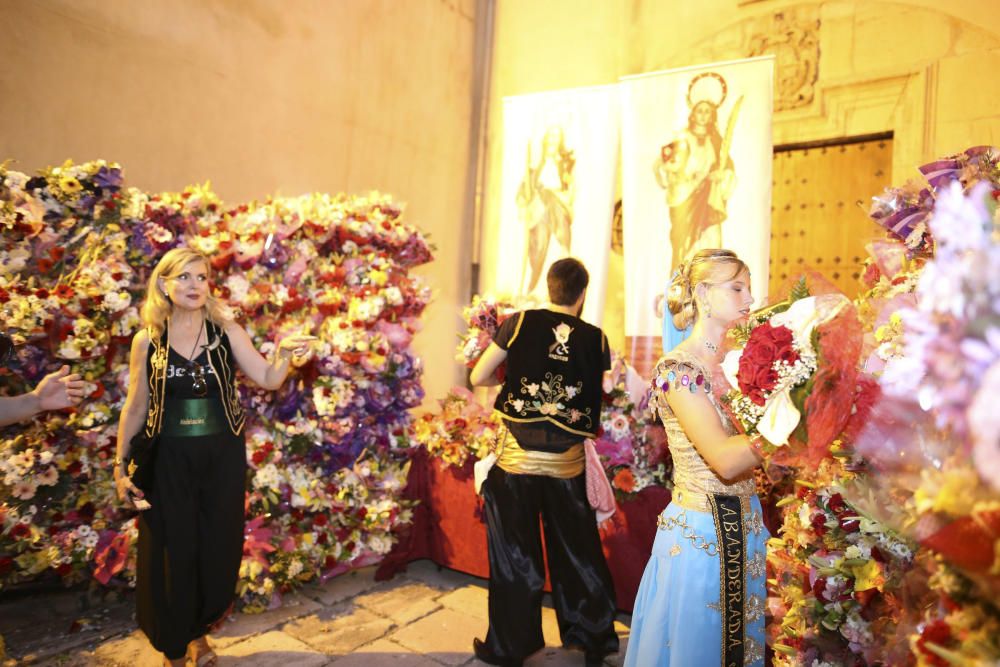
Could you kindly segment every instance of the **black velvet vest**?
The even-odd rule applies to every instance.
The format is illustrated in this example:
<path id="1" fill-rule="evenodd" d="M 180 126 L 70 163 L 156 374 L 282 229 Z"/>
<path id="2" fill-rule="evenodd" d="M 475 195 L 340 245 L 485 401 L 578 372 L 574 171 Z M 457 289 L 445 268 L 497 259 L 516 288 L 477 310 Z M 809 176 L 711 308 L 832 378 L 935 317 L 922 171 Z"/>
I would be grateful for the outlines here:
<path id="1" fill-rule="evenodd" d="M 241 403 L 235 371 L 235 362 L 230 344 L 222 327 L 206 319 L 206 326 L 209 343 L 208 358 L 214 372 L 207 377 L 214 377 L 219 385 L 221 398 L 229 427 L 233 434 L 238 436 L 242 433 L 245 422 L 245 415 Z M 149 391 L 147 418 L 144 431 L 147 438 L 153 439 L 161 432 L 166 388 L 166 380 L 169 348 L 168 343 L 168 331 L 166 325 L 161 336 L 157 339 L 150 330 L 150 343 L 147 355 L 146 366 Z"/>
<path id="2" fill-rule="evenodd" d="M 600 427 L 600 418 L 606 338 L 600 329 L 577 318 L 547 310 L 529 310 L 516 315 L 520 319 L 508 346 L 507 367 L 505 380 L 494 406 L 504 419 L 514 422 L 525 423 L 546 421 L 568 432 L 585 437 L 594 437 Z"/>

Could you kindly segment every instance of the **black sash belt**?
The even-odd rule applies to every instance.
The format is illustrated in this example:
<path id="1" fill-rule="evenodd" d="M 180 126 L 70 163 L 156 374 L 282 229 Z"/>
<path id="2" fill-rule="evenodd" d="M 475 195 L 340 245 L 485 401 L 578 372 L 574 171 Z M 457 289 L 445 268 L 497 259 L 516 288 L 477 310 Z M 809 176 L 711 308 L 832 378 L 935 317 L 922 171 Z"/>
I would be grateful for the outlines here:
<path id="1" fill-rule="evenodd" d="M 744 523 L 740 497 L 727 495 L 708 495 L 716 527 L 720 565 L 720 604 L 722 616 L 722 667 L 742 667 L 744 663 L 745 631 L 745 603 L 746 591 L 745 581 L 746 545 Z"/>

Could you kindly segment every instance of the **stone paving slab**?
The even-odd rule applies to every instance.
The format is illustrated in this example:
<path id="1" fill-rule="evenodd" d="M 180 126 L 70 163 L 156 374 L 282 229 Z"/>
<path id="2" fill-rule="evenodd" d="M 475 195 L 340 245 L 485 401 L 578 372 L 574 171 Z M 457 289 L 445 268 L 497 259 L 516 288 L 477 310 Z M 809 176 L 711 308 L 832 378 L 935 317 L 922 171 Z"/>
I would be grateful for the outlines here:
<path id="1" fill-rule="evenodd" d="M 349 599 L 372 588 L 376 583 L 374 578 L 376 567 L 371 566 L 349 572 L 336 577 L 326 582 L 318 584 L 309 584 L 301 589 L 301 595 L 310 598 L 323 605 L 330 606 Z"/>
<path id="2" fill-rule="evenodd" d="M 445 665 L 462 665 L 472 657 L 472 641 L 474 637 L 484 638 L 488 624 L 482 619 L 447 608 L 436 612 L 402 628 L 389 636 L 390 639 L 417 653 L 421 653 Z"/>
<path id="3" fill-rule="evenodd" d="M 82 651 L 108 639 L 135 630 L 133 596 L 122 598 L 116 594 L 95 595 L 85 591 L 52 593 L 18 597 L 0 605 L 0 632 L 11 655 L 17 656 L 26 664 L 40 664 L 54 660 L 71 651 Z"/>
<path id="4" fill-rule="evenodd" d="M 488 617 L 488 592 L 485 585 L 469 585 L 454 590 L 441 596 L 437 601 L 444 607 L 468 614 L 486 621 Z"/>
<path id="5" fill-rule="evenodd" d="M 290 620 L 319 611 L 324 607 L 314 600 L 296 593 L 285 595 L 280 608 L 254 614 L 246 614 L 240 613 L 232 615 L 220 629 L 211 635 L 212 645 L 216 647 L 225 647 L 254 635 L 278 628 L 282 624 Z"/>
<path id="6" fill-rule="evenodd" d="M 91 653 L 85 653 L 78 656 L 88 661 L 87 664 L 105 667 L 159 667 L 163 666 L 162 655 L 151 646 L 143 632 L 136 630 L 126 635 L 104 643 L 99 646 Z"/>
<path id="7" fill-rule="evenodd" d="M 270 631 L 221 649 L 216 649 L 219 656 L 219 667 L 228 667 L 232 665 L 244 667 L 320 667 L 330 662 L 329 656 L 315 650 L 292 636 L 280 631 Z"/>
<path id="8" fill-rule="evenodd" d="M 352 602 L 391 619 L 400 626 L 408 624 L 441 608 L 437 600 L 441 595 L 441 590 L 424 584 L 398 577 L 394 580 L 380 585 L 370 592 L 357 596 Z"/>
<path id="9" fill-rule="evenodd" d="M 423 655 L 413 652 L 401 645 L 386 639 L 381 639 L 356 649 L 353 653 L 334 660 L 333 667 L 441 667 L 439 663 Z"/>
<path id="10" fill-rule="evenodd" d="M 411 580 L 421 581 L 429 586 L 444 591 L 448 591 L 478 582 L 484 583 L 484 580 L 470 575 L 438 566 L 432 561 L 424 559 L 407 564 L 406 570 L 399 575 Z"/>
<path id="11" fill-rule="evenodd" d="M 558 647 L 547 646 L 534 654 L 524 661 L 525 667 L 581 667 L 584 662 L 584 657 L 582 652 Z M 475 664 L 484 664 L 477 660 Z"/>
<path id="12" fill-rule="evenodd" d="M 383 637 L 397 626 L 393 621 L 362 607 L 358 607 L 349 602 L 333 608 L 324 608 L 320 612 L 302 617 L 285 625 L 282 629 L 285 633 L 328 655 L 345 655 L 364 645 Z"/>

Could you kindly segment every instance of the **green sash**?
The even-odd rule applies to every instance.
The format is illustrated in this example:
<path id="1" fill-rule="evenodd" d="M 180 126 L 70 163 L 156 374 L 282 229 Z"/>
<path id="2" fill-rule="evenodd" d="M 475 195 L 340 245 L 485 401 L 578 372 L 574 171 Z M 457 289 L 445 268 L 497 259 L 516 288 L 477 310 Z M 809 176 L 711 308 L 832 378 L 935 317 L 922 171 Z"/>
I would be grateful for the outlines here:
<path id="1" fill-rule="evenodd" d="M 226 419 L 221 402 L 218 397 L 198 399 L 167 399 L 164 406 L 161 436 L 170 437 L 194 437 L 218 434 L 228 430 Z"/>

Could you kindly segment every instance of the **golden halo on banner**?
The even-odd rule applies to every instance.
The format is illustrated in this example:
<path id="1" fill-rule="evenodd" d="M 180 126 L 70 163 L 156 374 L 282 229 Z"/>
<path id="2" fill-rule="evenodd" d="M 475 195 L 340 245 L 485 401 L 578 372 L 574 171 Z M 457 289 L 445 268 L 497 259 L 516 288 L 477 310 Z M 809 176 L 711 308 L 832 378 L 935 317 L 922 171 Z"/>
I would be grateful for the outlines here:
<path id="1" fill-rule="evenodd" d="M 728 87 L 724 78 L 716 72 L 709 71 L 699 74 L 692 79 L 688 86 L 687 99 L 688 106 L 693 109 L 699 102 L 706 102 L 717 108 L 721 106 L 727 97 Z M 718 101 L 714 101 L 712 93 L 719 97 Z M 713 86 L 713 81 L 718 84 Z"/>

